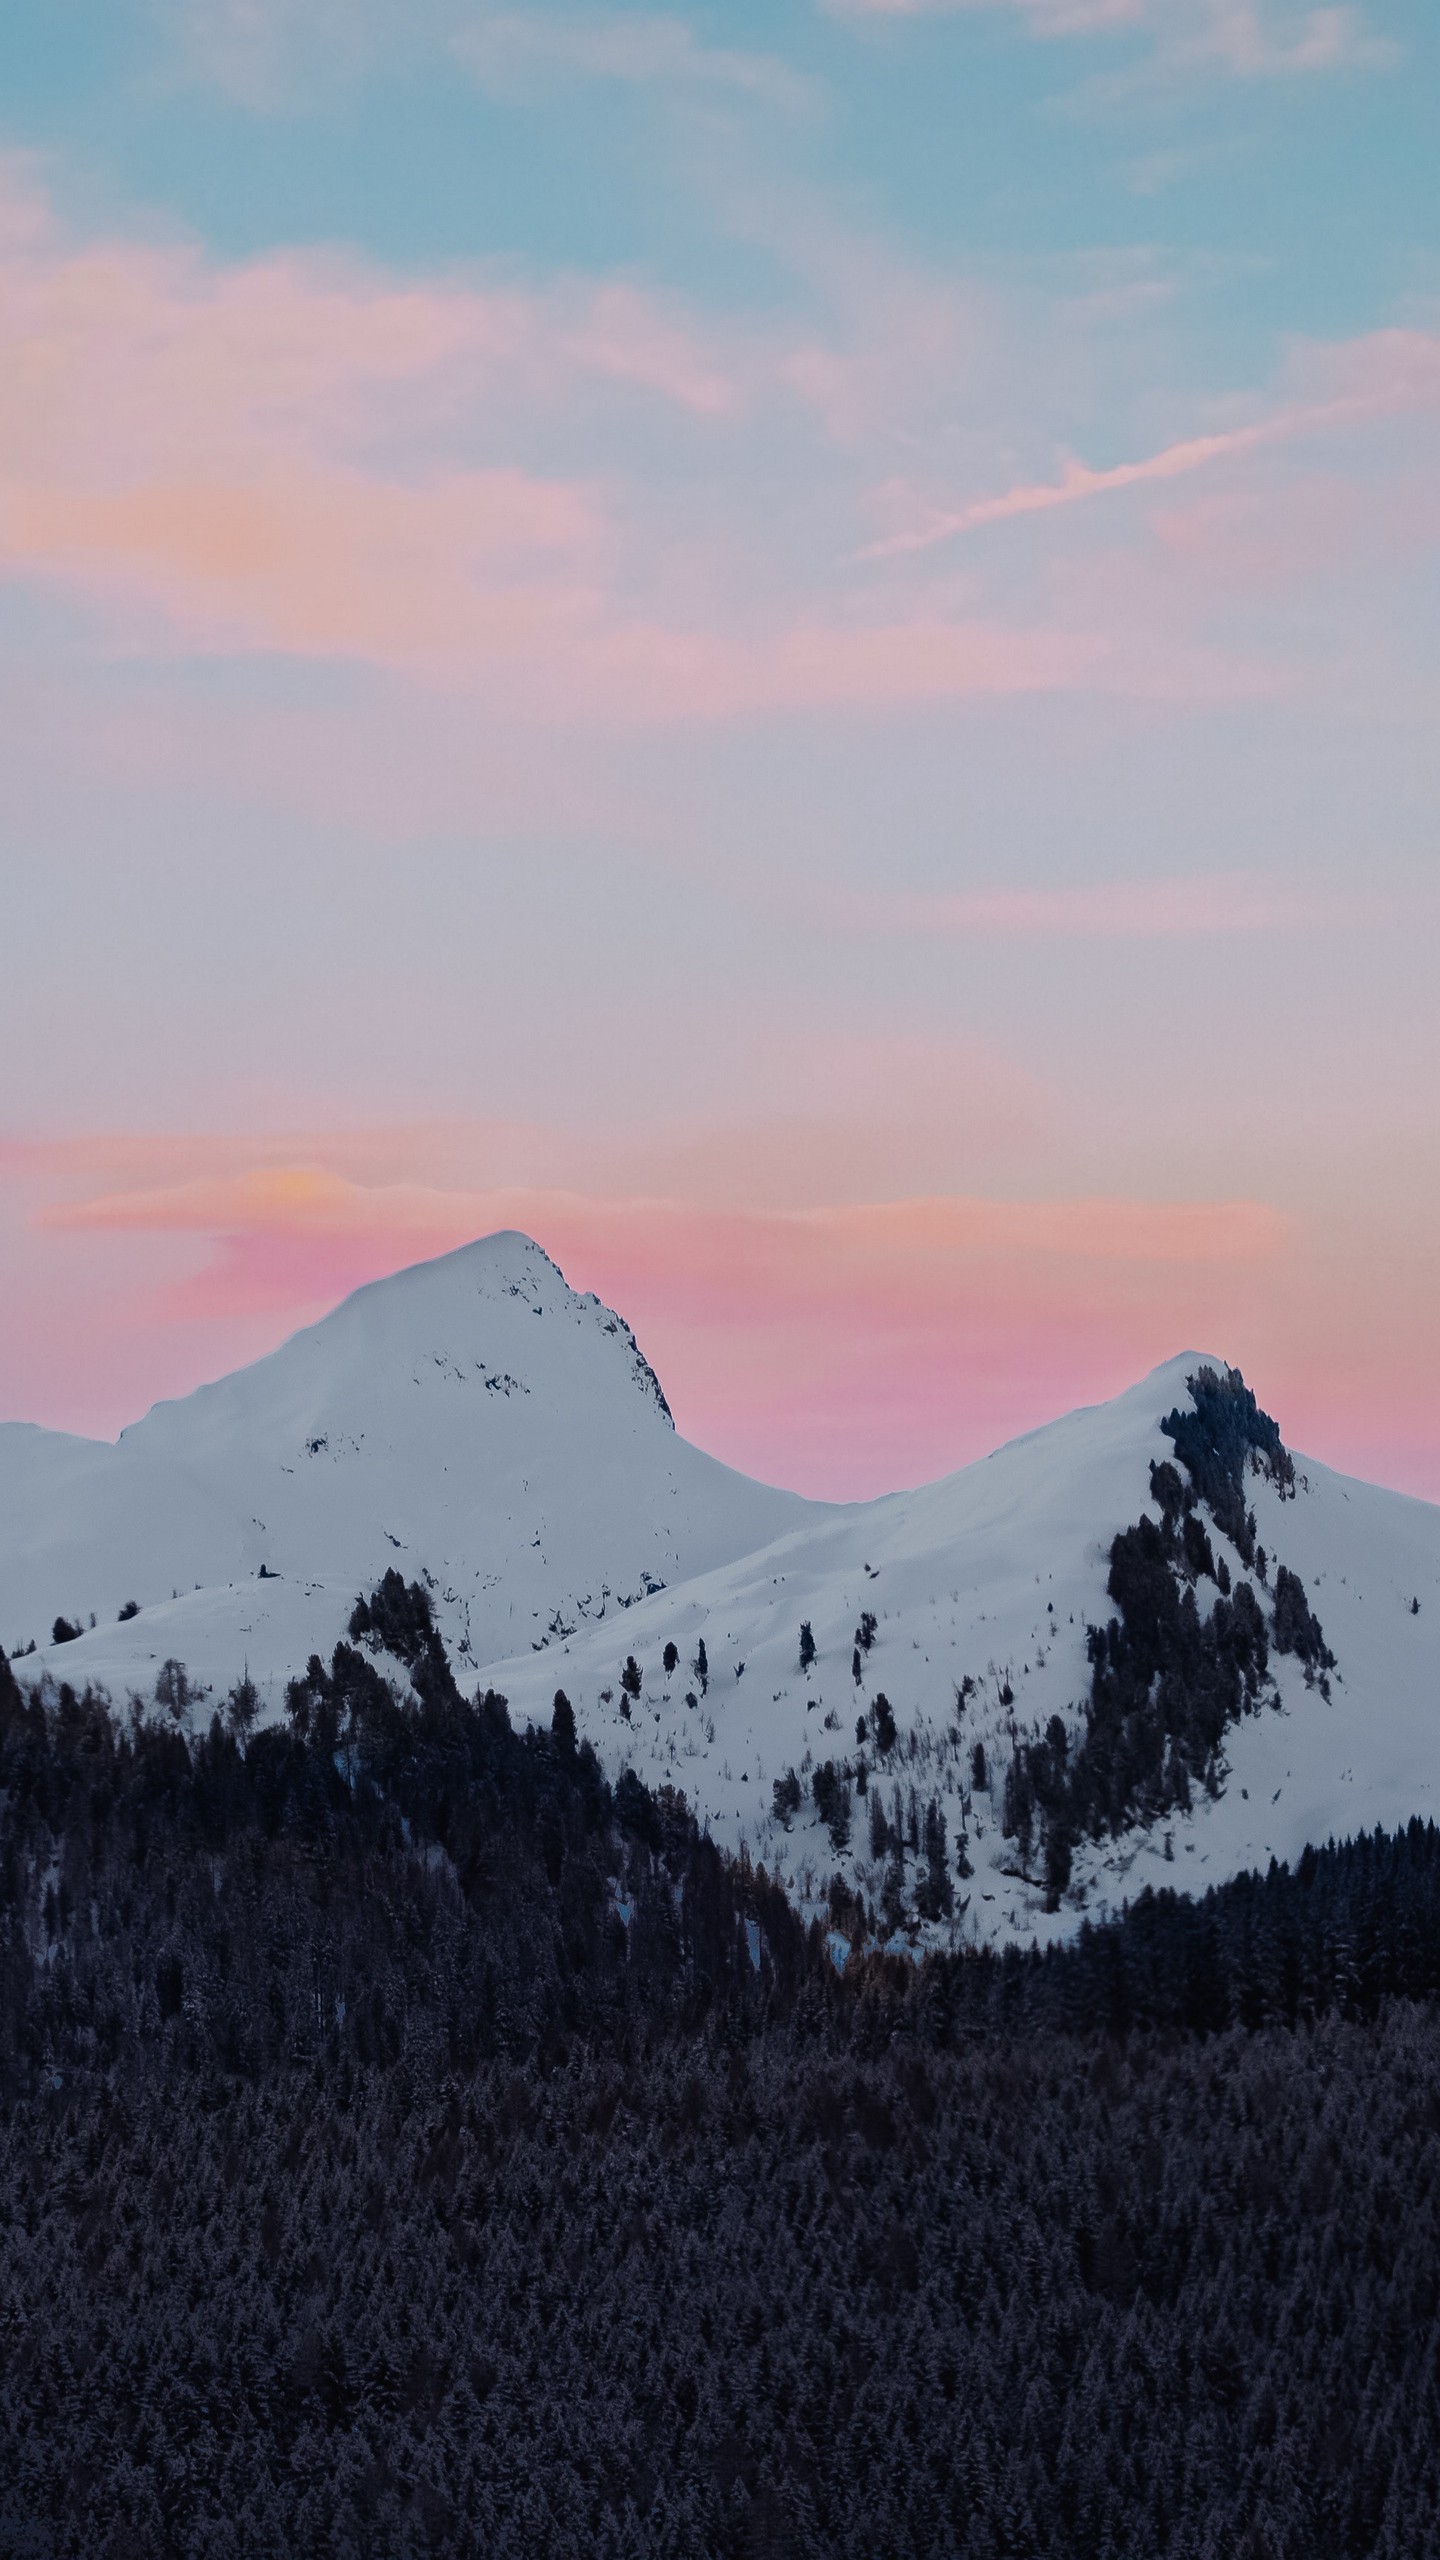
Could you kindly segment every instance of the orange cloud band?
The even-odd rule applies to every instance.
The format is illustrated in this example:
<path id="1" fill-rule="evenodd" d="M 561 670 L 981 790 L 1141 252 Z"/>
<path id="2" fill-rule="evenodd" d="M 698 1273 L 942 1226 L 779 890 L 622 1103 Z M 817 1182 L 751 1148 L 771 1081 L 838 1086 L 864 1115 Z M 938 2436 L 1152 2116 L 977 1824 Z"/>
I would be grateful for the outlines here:
<path id="1" fill-rule="evenodd" d="M 1092 1196 L 1015 1201 L 959 1194 L 776 1211 L 558 1188 L 375 1178 L 397 1140 L 392 1132 L 352 1136 L 349 1173 L 323 1161 L 237 1161 L 257 1141 L 236 1141 L 223 1172 L 200 1170 L 200 1140 L 125 1141 L 5 1151 L 22 1181 L 120 1177 L 121 1187 L 47 1207 L 31 1225 L 37 1254 L 56 1254 L 65 1238 L 113 1240 L 103 1293 L 84 1331 L 105 1344 L 105 1373 L 132 1381 L 120 1420 L 157 1391 L 180 1392 L 320 1315 L 352 1287 L 504 1224 L 533 1231 L 577 1286 L 592 1288 L 629 1315 L 664 1379 L 682 1430 L 750 1472 L 843 1498 L 940 1473 L 1054 1413 L 1113 1392 L 1187 1343 L 1242 1361 L 1298 1444 L 1429 1491 L 1440 1441 L 1429 1303 L 1419 1287 L 1389 1303 L 1377 1337 L 1373 1289 L 1313 1221 L 1304 1232 L 1263 1200 L 1168 1201 Z M 84 1258 L 54 1296 L 53 1343 L 40 1293 L 19 1372 L 30 1407 L 85 1427 L 84 1403 L 44 1382 L 74 1378 L 76 1290 L 100 1285 Z"/>
<path id="2" fill-rule="evenodd" d="M 362 1237 L 384 1240 L 460 1241 L 507 1225 L 627 1228 L 643 1222 L 654 1245 L 658 1228 L 700 1243 L 749 1235 L 763 1253 L 783 1249 L 783 1239 L 825 1240 L 834 1251 L 917 1254 L 1042 1253 L 1109 1260 L 1177 1262 L 1247 1260 L 1276 1251 L 1286 1239 L 1287 1224 L 1278 1212 L 1260 1202 L 1157 1202 L 1111 1197 L 1029 1201 L 936 1197 L 758 1215 L 708 1213 L 683 1203 L 510 1189 L 464 1192 L 412 1184 L 364 1185 L 320 1166 L 287 1165 L 158 1188 L 112 1193 L 43 1210 L 39 1223 L 58 1228 Z"/>

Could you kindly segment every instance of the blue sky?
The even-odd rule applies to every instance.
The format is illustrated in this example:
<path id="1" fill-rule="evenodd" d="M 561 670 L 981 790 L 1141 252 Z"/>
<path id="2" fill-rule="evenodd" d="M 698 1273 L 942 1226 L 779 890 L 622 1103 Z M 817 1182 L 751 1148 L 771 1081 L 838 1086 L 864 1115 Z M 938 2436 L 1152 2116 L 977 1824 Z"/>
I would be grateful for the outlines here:
<path id="1" fill-rule="evenodd" d="M 1440 25 L 1411 0 L 999 0 L 991 7 L 474 8 L 461 0 L 53 0 L 0 21 L 0 842 L 12 963 L 0 1041 L 0 1275 L 12 1313 L 0 1404 L 90 1427 L 263 1345 L 351 1279 L 513 1212 L 646 1319 L 683 1420 L 747 1465 L 840 1491 L 929 1471 L 1218 1327 L 1325 1454 L 1440 1492 L 1440 1377 L 1426 1295 L 1440 1269 L 1436 904 Z M 1051 1240 L 996 1245 L 995 1203 L 1054 1209 Z M 1093 1201 L 1130 1245 L 1099 1255 Z M 877 1221 L 860 1266 L 846 1218 Z"/>
<path id="2" fill-rule="evenodd" d="M 1199 325 L 1236 348 L 1238 379 L 1277 328 L 1349 334 L 1403 297 L 1435 291 L 1440 236 L 1433 154 L 1440 28 L 1418 0 L 1356 10 L 1233 6 L 1192 0 L 1112 12 L 998 6 L 893 12 L 731 4 L 723 13 L 309 5 L 309 0 L 24 6 L 0 25 L 0 96 L 9 144 L 53 155 L 75 205 L 180 221 L 232 256 L 300 240 L 353 242 L 398 262 L 493 257 L 603 269 L 618 265 L 722 297 L 783 289 L 784 248 L 747 240 L 733 191 L 824 196 L 860 227 L 883 229 L 923 259 L 976 261 L 1004 276 L 1029 263 L 1128 254 L 1186 271 L 1210 306 Z"/>

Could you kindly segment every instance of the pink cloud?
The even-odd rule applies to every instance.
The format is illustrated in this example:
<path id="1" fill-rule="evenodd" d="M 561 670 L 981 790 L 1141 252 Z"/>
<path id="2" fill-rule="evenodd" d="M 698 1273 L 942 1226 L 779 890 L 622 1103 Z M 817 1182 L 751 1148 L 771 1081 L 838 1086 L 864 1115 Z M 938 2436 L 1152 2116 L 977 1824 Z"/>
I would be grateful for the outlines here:
<path id="1" fill-rule="evenodd" d="M 1062 1379 L 1102 1392 L 1226 1309 L 1246 1303 L 1263 1275 L 1288 1257 L 1288 1223 L 1263 1203 L 1071 1199 L 920 1198 L 782 1214 L 664 1200 L 510 1188 L 470 1192 L 416 1183 L 362 1184 L 317 1165 L 277 1165 L 75 1201 L 49 1211 L 43 1225 L 56 1237 L 204 1237 L 208 1256 L 154 1295 L 155 1318 L 209 1345 L 264 1318 L 284 1326 L 312 1317 L 350 1286 L 503 1225 L 536 1233 L 577 1286 L 592 1286 L 634 1318 L 671 1391 L 682 1428 L 737 1462 L 823 1491 L 852 1492 L 950 1465 L 1066 1400 Z"/>
<path id="2" fill-rule="evenodd" d="M 163 610 L 187 644 L 443 666 L 517 704 L 599 718 L 690 719 L 829 705 L 872 705 L 1051 689 L 1082 679 L 1095 654 L 1085 638 L 932 614 L 866 623 L 805 605 L 745 626 L 656 615 L 627 597 L 617 498 L 575 478 L 492 464 L 461 469 L 394 457 L 397 435 L 511 441 L 526 397 L 578 382 L 609 384 L 709 423 L 734 409 L 735 386 L 694 331 L 663 304 L 625 284 L 538 296 L 460 286 L 396 288 L 357 269 L 285 257 L 217 270 L 192 251 L 118 243 L 72 249 L 21 191 L 27 220 L 11 224 L 0 252 L 0 560 L 14 574 L 59 580 L 109 605 Z"/>
<path id="3" fill-rule="evenodd" d="M 649 1127 L 613 1133 L 528 1119 L 459 1117 L 292 1129 L 118 1129 L 0 1138 L 0 1182 L 45 1232 L 214 1232 L 232 1223 L 368 1232 L 378 1215 L 398 1230 L 457 1235 L 494 1223 L 510 1196 L 554 1201 L 563 1195 L 650 1200 L 749 1212 L 808 1209 L 880 1198 L 966 1192 L 997 1167 L 1049 1167 L 1065 1123 L 1045 1082 L 970 1036 L 866 1031 L 838 1035 L 818 1025 L 804 1032 L 762 1031 L 749 1043 L 750 1081 L 732 1078 L 725 1119 L 659 1116 Z"/>
<path id="4" fill-rule="evenodd" d="M 714 332 L 699 331 L 675 299 L 623 282 L 563 278 L 526 290 L 482 273 L 402 281 L 356 257 L 288 251 L 225 265 L 184 242 L 70 239 L 26 167 L 0 157 L 0 452 L 27 476 L 46 461 L 98 482 L 194 463 L 201 452 L 226 462 L 302 454 L 349 460 L 378 440 L 392 453 L 436 426 L 454 434 L 472 420 L 514 419 L 529 401 L 609 383 L 682 411 L 711 416 L 732 406 L 737 390 Z"/>
<path id="5" fill-rule="evenodd" d="M 1336 893 L 1306 882 L 1216 874 L 1186 877 L 1151 877 L 1053 887 L 1006 887 L 962 893 L 890 893 L 826 888 L 815 892 L 812 904 L 834 925 L 858 932 L 982 939 L 1039 938 L 1145 940 L 1289 931 L 1297 929 L 1346 930 L 1383 920 L 1397 912 L 1396 902 L 1365 893 Z"/>
<path id="6" fill-rule="evenodd" d="M 565 1228 L 652 1221 L 688 1255 L 697 1227 L 707 1229 L 708 1214 L 682 1204 L 505 1190 L 469 1193 L 416 1184 L 364 1185 L 321 1165 L 280 1164 L 143 1191 L 110 1192 L 43 1212 L 41 1223 L 52 1228 L 358 1237 L 377 1250 L 395 1238 L 417 1258 L 480 1232 L 527 1221 Z M 732 1236 L 739 1222 L 764 1256 L 787 1260 L 792 1240 L 823 1238 L 834 1252 L 860 1256 L 1039 1253 L 1138 1262 L 1247 1260 L 1275 1251 L 1286 1233 L 1278 1214 L 1256 1202 L 1178 1203 L 1105 1198 L 1031 1201 L 928 1198 L 810 1209 L 789 1215 L 728 1212 L 721 1223 Z M 722 1265 L 734 1271 L 733 1250 Z"/>
<path id="7" fill-rule="evenodd" d="M 374 663 L 505 654 L 534 645 L 585 608 L 570 583 L 534 575 L 536 557 L 559 556 L 573 575 L 593 558 L 601 532 L 592 504 L 580 489 L 508 472 L 478 473 L 419 489 L 379 486 L 351 474 L 296 471 L 247 486 L 171 482 L 104 493 L 11 487 L 0 552 L 12 568 L 37 567 L 100 591 L 138 592 L 164 606 L 196 640 L 218 647 L 245 644 L 306 655 L 360 656 Z"/>
<path id="8" fill-rule="evenodd" d="M 1261 1196 L 1169 1198 L 1036 1189 L 1023 1200 L 977 1190 L 825 1199 L 797 1208 L 716 1175 L 701 1132 L 657 1142 L 632 1153 L 629 1183 L 618 1157 L 596 1184 L 593 1146 L 515 1125 L 439 1123 L 316 1134 L 307 1158 L 264 1137 L 131 1133 L 7 1143 L 0 1157 L 12 1198 L 33 1202 L 26 1249 L 6 1285 L 16 1319 L 3 1350 L 0 1401 L 73 1426 L 118 1425 L 158 1392 L 178 1392 L 262 1350 L 366 1280 L 505 1224 L 534 1232 L 578 1287 L 593 1287 L 634 1321 L 688 1434 L 750 1470 L 824 1494 L 857 1495 L 937 1473 L 1077 1402 L 1109 1394 L 1188 1342 L 1239 1359 L 1301 1448 L 1440 1493 L 1440 1396 L 1424 1257 L 1396 1242 L 1380 1201 L 1370 1252 L 1329 1212 L 1285 1210 Z M 549 1187 L 508 1173 L 550 1157 Z"/>
<path id="9" fill-rule="evenodd" d="M 622 281 L 524 290 L 478 278 L 401 283 L 354 260 L 276 257 L 223 265 L 182 244 L 70 241 L 22 172 L 0 194 L 0 577 L 58 588 L 98 613 L 106 640 L 155 654 L 234 650 L 364 662 L 459 705 L 445 753 L 464 757 L 479 704 L 492 724 L 482 767 L 501 773 L 524 727 L 575 732 L 835 712 L 869 714 L 1029 695 L 1091 693 L 1188 702 L 1265 696 L 1292 679 L 1288 669 L 1204 639 L 1176 614 L 1182 545 L 1130 535 L 1127 553 L 1060 560 L 1022 606 L 1008 573 L 905 583 L 903 561 L 979 525 L 1042 516 L 1225 467 L 1233 474 L 1298 439 L 1430 408 L 1440 397 L 1440 343 L 1411 332 L 1294 358 L 1301 393 L 1260 417 L 1101 471 L 1083 463 L 900 527 L 875 548 L 888 562 L 883 601 L 853 551 L 853 453 L 885 444 L 976 367 L 974 299 L 887 271 L 851 277 L 837 328 L 743 331 Z M 754 436 L 782 432 L 806 505 L 766 518 L 752 464 Z M 616 401 L 637 432 L 618 447 L 610 430 Z M 834 263 L 815 251 L 823 291 L 836 291 Z M 649 469 L 652 437 L 670 460 Z"/>
<path id="10" fill-rule="evenodd" d="M 596 634 L 585 672 L 588 690 L 617 714 L 640 720 L 716 721 L 762 714 L 848 708 L 875 712 L 914 704 L 1059 692 L 1106 681 L 1103 644 L 1091 635 L 920 615 L 907 620 L 799 621 L 776 633 L 756 632 L 750 637 L 631 624 Z"/>
<path id="11" fill-rule="evenodd" d="M 700 417 L 718 418 L 733 415 L 741 404 L 741 388 L 694 331 L 680 323 L 655 297 L 626 284 L 610 282 L 595 286 L 583 313 L 564 331 L 562 352 L 579 370 L 654 394 Z"/>
<path id="12" fill-rule="evenodd" d="M 952 15 L 996 8 L 1010 8 L 1026 20 L 1032 32 L 1044 37 L 1099 32 L 1138 25 L 1146 19 L 1148 0 L 822 0 L 828 13 L 837 17 L 898 21 L 938 15 Z"/>

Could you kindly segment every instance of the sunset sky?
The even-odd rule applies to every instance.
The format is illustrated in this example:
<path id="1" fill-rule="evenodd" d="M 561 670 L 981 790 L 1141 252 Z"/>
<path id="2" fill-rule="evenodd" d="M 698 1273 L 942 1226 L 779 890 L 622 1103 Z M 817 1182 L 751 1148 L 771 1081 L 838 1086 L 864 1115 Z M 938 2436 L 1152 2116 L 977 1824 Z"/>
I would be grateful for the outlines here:
<path id="1" fill-rule="evenodd" d="M 1432 0 L 772 0 L 711 9 L 470 5 L 472 0 L 12 0 L 0 41 L 0 1413 L 99 1433 L 272 1345 L 358 1282 L 499 1225 L 520 1225 L 630 1317 L 687 1434 L 753 1473 L 847 1497 L 934 1475 L 1192 1345 L 1239 1361 L 1295 1446 L 1440 1499 L 1440 14 Z"/>

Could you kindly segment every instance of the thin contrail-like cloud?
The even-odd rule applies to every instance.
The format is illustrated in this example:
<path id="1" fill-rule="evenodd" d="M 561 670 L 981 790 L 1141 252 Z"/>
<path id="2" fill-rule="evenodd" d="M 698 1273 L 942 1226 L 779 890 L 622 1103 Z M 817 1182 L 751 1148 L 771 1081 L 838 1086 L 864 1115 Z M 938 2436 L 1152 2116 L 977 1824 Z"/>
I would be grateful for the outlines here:
<path id="1" fill-rule="evenodd" d="M 1362 415 L 1371 414 L 1388 403 L 1382 398 L 1355 396 L 1282 413 L 1249 426 L 1179 441 L 1139 460 L 1098 471 L 1076 460 L 1068 461 L 1059 481 L 1020 485 L 863 547 L 859 559 L 878 559 L 921 552 L 985 526 L 1018 517 L 1046 512 L 1142 484 L 1174 480 L 1216 462 L 1271 444 L 1283 442 Z"/>

